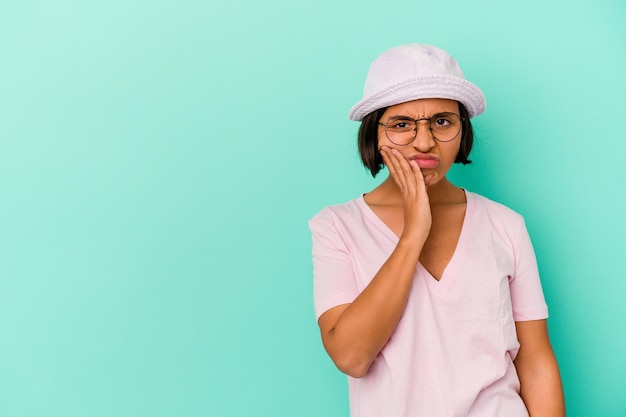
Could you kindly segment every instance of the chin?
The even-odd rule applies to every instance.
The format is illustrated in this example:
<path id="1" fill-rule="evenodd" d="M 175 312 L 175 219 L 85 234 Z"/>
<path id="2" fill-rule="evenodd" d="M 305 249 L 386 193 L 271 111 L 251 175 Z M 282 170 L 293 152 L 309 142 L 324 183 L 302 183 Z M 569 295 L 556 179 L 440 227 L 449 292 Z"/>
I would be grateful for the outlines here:
<path id="1" fill-rule="evenodd" d="M 438 177 L 436 174 L 432 174 L 428 175 L 425 175 L 424 178 L 424 182 L 427 187 L 433 185 L 437 183 L 439 178 Z"/>

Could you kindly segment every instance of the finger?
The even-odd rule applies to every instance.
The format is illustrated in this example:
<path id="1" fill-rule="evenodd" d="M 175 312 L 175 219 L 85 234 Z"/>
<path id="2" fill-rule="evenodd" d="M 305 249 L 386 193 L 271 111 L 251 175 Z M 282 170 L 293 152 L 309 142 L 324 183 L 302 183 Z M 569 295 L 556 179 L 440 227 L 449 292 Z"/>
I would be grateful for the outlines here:
<path id="1" fill-rule="evenodd" d="M 380 149 L 380 151 L 383 158 L 383 161 L 387 167 L 390 173 L 394 177 L 398 175 L 400 169 L 398 164 L 394 155 L 392 155 L 391 149 L 384 147 Z"/>
<path id="2" fill-rule="evenodd" d="M 409 164 L 415 177 L 419 179 L 423 182 L 424 178 L 421 168 L 419 166 L 418 162 L 415 160 L 411 160 L 410 159 Z"/>
<path id="3" fill-rule="evenodd" d="M 409 164 L 407 159 L 396 149 L 391 150 L 392 157 L 397 167 L 398 171 L 402 173 L 406 177 L 410 177 L 412 173 L 412 170 Z"/>
<path id="4" fill-rule="evenodd" d="M 403 180 L 404 190 L 412 194 L 416 192 L 418 184 L 423 181 L 421 170 L 415 161 L 408 160 L 397 150 L 393 149 L 391 153 L 391 157 L 398 176 Z"/>
<path id="5" fill-rule="evenodd" d="M 420 166 L 417 162 L 418 161 L 406 159 L 400 152 L 393 148 L 390 153 L 390 160 L 391 160 L 398 179 L 402 186 L 401 191 L 408 196 L 410 195 L 415 196 L 426 191 L 425 182 Z"/>
<path id="6" fill-rule="evenodd" d="M 400 165 L 400 161 L 395 152 L 391 149 L 384 147 L 381 150 L 381 155 L 383 156 L 383 160 L 387 167 L 392 178 L 396 184 L 403 193 L 407 187 L 407 183 L 406 176 Z"/>
<path id="7" fill-rule="evenodd" d="M 423 180 L 421 170 L 419 166 L 415 160 L 406 160 L 406 165 L 410 171 L 410 175 L 407 175 L 407 192 L 411 195 L 417 195 L 420 184 Z"/>
<path id="8" fill-rule="evenodd" d="M 418 189 L 422 189 L 425 191 L 426 188 L 425 181 L 423 174 L 419 165 L 416 160 L 414 160 L 409 161 L 409 162 L 412 169 L 415 180 L 414 184 L 415 184 Z"/>
<path id="9" fill-rule="evenodd" d="M 400 178 L 403 177 L 405 178 L 409 176 L 412 171 L 405 158 L 395 149 L 391 149 L 387 151 L 387 155 L 390 163 L 388 167 L 394 173 Z"/>

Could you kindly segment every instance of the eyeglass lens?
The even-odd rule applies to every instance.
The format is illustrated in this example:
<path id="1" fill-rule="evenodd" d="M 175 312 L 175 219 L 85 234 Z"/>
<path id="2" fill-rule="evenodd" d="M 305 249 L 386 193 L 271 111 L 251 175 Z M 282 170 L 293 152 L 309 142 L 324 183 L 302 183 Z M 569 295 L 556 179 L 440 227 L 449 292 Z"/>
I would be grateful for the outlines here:
<path id="1" fill-rule="evenodd" d="M 392 119 L 385 124 L 385 131 L 389 140 L 393 143 L 399 145 L 405 145 L 410 143 L 416 138 L 418 126 L 420 121 L 427 121 L 431 132 L 434 138 L 441 142 L 447 142 L 456 138 L 461 130 L 461 122 L 459 116 L 454 113 L 441 113 L 432 116 L 431 118 L 425 118 L 416 120 L 408 118 L 396 118 Z"/>

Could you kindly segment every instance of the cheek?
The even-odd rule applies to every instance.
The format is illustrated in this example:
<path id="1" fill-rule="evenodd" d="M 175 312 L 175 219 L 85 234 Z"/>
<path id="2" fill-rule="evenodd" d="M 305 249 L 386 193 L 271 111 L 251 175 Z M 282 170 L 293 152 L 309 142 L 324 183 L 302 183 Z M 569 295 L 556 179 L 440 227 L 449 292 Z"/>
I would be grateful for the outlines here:
<path id="1" fill-rule="evenodd" d="M 454 163 L 460 150 L 460 142 L 457 142 L 445 150 L 445 159 L 449 161 L 450 164 Z"/>
<path id="2" fill-rule="evenodd" d="M 382 147 L 380 146 L 385 146 L 389 148 L 394 148 L 400 150 L 403 148 L 392 143 L 387 137 L 384 131 L 384 130 L 378 132 L 378 138 L 377 144 L 378 142 L 378 148 Z"/>
<path id="3" fill-rule="evenodd" d="M 388 141 L 384 132 L 380 130 L 378 131 L 377 140 L 379 147 L 382 145 L 386 144 Z"/>

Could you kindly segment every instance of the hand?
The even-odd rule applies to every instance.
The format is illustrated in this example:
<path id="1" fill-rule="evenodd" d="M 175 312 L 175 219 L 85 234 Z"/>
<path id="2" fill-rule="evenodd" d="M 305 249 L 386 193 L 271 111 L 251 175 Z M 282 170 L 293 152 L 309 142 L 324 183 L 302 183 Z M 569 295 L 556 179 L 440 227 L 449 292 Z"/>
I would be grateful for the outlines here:
<path id="1" fill-rule="evenodd" d="M 389 171 L 392 178 L 402 194 L 403 201 L 404 225 L 402 237 L 417 239 L 420 243 L 424 243 L 430 231 L 432 219 L 429 200 L 423 175 L 419 166 L 415 160 L 407 160 L 400 152 L 395 149 L 384 146 L 380 149 L 383 160 Z"/>

